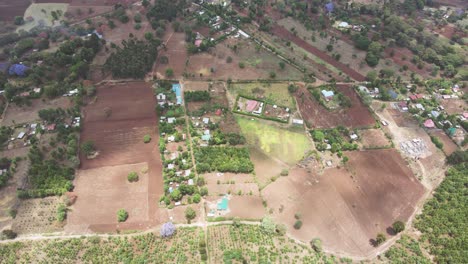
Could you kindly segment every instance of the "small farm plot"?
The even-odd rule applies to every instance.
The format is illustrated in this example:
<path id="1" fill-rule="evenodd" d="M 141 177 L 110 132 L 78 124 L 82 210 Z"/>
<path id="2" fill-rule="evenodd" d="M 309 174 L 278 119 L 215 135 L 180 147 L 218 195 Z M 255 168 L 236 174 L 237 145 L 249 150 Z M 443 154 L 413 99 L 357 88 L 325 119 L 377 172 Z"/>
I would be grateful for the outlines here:
<path id="1" fill-rule="evenodd" d="M 441 141 L 443 145 L 442 149 L 444 153 L 448 156 L 457 150 L 457 146 L 447 135 L 444 131 L 438 130 L 436 131 L 432 131 L 429 133 L 430 135 L 439 139 L 439 141 Z"/>
<path id="2" fill-rule="evenodd" d="M 288 108 L 275 105 L 270 105 L 262 101 L 253 99 L 249 99 L 242 96 L 238 96 L 233 112 L 235 113 L 252 116 L 279 122 L 285 123 L 289 123 L 290 114 L 291 110 Z"/>
<path id="3" fill-rule="evenodd" d="M 384 150 L 357 151 L 343 154 L 350 158 L 345 168 L 337 168 L 327 169 L 321 176 L 304 168 L 291 169 L 289 177 L 282 177 L 262 190 L 262 195 L 268 205 L 274 212 L 273 216 L 278 222 L 286 224 L 289 234 L 306 242 L 317 237 L 323 241 L 324 248 L 333 252 L 365 257 L 378 250 L 370 242 L 379 233 L 392 234 L 387 231 L 395 220 L 407 221 L 416 209 L 416 205 L 426 191 L 395 149 Z M 292 227 L 296 221 L 295 214 L 299 214 L 303 225 L 299 230 Z"/>
<path id="4" fill-rule="evenodd" d="M 171 237 L 167 238 L 162 238 L 157 234 L 151 233 L 126 236 L 127 235 L 106 238 L 94 237 L 87 237 L 67 239 L 49 239 L 38 241 L 29 241 L 6 244 L 1 244 L 0 256 L 1 262 L 12 263 L 18 262 L 25 263 L 29 263 L 33 260 L 42 263 L 86 263 L 98 260 L 103 263 L 118 263 L 125 259 L 131 262 L 137 262 L 143 259 L 151 263 L 179 263 L 196 264 L 201 263 L 199 247 L 203 233 L 199 228 L 177 228 L 177 232 Z"/>
<path id="5" fill-rule="evenodd" d="M 217 225 L 208 227 L 208 259 L 213 263 L 240 263 L 244 262 L 249 263 L 306 263 L 310 262 L 315 263 L 326 261 L 326 257 L 317 255 L 310 246 L 299 244 L 284 236 L 278 236 L 266 233 L 259 226 L 251 225 L 242 225 L 237 228 L 231 225 Z"/>
<path id="6" fill-rule="evenodd" d="M 68 4 L 62 3 L 41 3 L 43 4 L 36 3 L 32 3 L 25 11 L 24 16 L 25 20 L 25 24 L 19 27 L 18 27 L 17 31 L 23 30 L 28 31 L 35 27 L 40 26 L 46 26 L 48 27 L 53 26 L 60 25 L 59 20 L 63 19 L 63 16 L 68 8 Z"/>
<path id="7" fill-rule="evenodd" d="M 205 210 L 209 219 L 216 219 L 214 220 L 237 218 L 253 220 L 258 220 L 262 218 L 265 214 L 265 209 L 263 205 L 263 201 L 260 196 L 250 195 L 226 195 L 222 196 L 212 196 L 206 197 L 205 202 Z"/>
<path id="8" fill-rule="evenodd" d="M 363 103 L 353 88 L 349 85 L 337 85 L 336 90 L 342 94 L 346 101 L 346 106 L 333 110 L 328 109 L 319 101 L 312 94 L 306 87 L 299 85 L 299 89 L 294 94 L 298 103 L 301 114 L 308 126 L 314 128 L 331 128 L 339 126 L 343 126 L 351 128 L 357 128 L 368 127 L 374 125 L 375 121 L 367 107 Z M 321 96 L 327 97 L 328 93 L 318 94 L 319 98 Z"/>
<path id="9" fill-rule="evenodd" d="M 119 228 L 127 228 L 140 229 L 147 228 L 145 221 L 153 220 L 152 224 L 157 224 L 157 201 L 163 193 L 163 188 L 161 172 L 162 166 L 160 155 L 156 145 L 159 140 L 157 129 L 157 119 L 155 109 L 156 101 L 149 84 L 142 82 L 132 82 L 112 85 L 103 85 L 97 88 L 97 100 L 84 108 L 84 122 L 81 137 L 82 142 L 94 142 L 95 153 L 91 156 L 87 156 L 82 150 L 81 155 L 81 170 L 75 184 L 75 193 L 78 197 L 76 209 L 70 216 L 70 229 L 88 227 L 98 231 L 113 231 L 116 227 L 116 210 L 125 209 L 129 214 L 129 223 L 120 224 Z M 139 182 L 129 183 L 127 179 L 128 174 L 134 170 L 140 177 Z M 90 184 L 102 190 L 94 196 L 88 193 Z M 101 212 L 96 212 L 93 208 L 100 208 Z M 133 167 L 135 163 L 142 166 Z"/>
<path id="10" fill-rule="evenodd" d="M 358 131 L 358 134 L 361 140 L 361 144 L 364 149 L 385 148 L 389 147 L 391 146 L 391 142 L 385 134 L 381 129 L 366 129 Z"/>
<path id="11" fill-rule="evenodd" d="M 288 83 L 247 83 L 237 82 L 229 85 L 229 92 L 235 96 L 240 95 L 261 100 L 271 105 L 279 105 L 284 106 L 290 109 L 295 109 L 296 107 L 294 99 L 291 95 L 288 90 Z"/>
<path id="12" fill-rule="evenodd" d="M 282 128 L 274 124 L 270 124 L 270 122 L 258 120 L 254 120 L 244 117 L 238 116 L 236 118 L 243 135 L 247 138 L 247 143 L 251 146 L 256 146 L 267 155 L 273 159 L 277 159 L 286 164 L 292 165 L 302 159 L 309 150 L 311 145 L 309 140 L 303 133 L 297 132 Z"/>
<path id="13" fill-rule="evenodd" d="M 2 120 L 2 125 L 6 126 L 10 126 L 18 124 L 30 123 L 34 121 L 39 120 L 38 112 L 43 109 L 50 108 L 59 108 L 66 109 L 71 108 L 72 104 L 71 100 L 67 97 L 60 97 L 55 99 L 42 101 L 41 99 L 37 99 L 31 100 L 31 106 L 18 106 L 14 104 L 10 104 L 6 110 L 5 117 L 3 121 Z"/>
<path id="14" fill-rule="evenodd" d="M 178 32 L 166 32 L 166 34 L 169 34 L 169 39 L 165 43 L 166 48 L 160 51 L 154 68 L 153 75 L 160 79 L 169 78 L 167 79 L 177 78 L 181 78 L 185 70 L 185 66 L 188 59 L 188 56 L 185 39 L 185 34 Z"/>
<path id="15" fill-rule="evenodd" d="M 241 174 L 227 173 L 214 172 L 210 173 L 203 174 L 208 189 L 211 196 L 218 196 L 227 194 L 236 195 L 253 195 L 258 196 L 259 194 L 258 187 L 256 183 L 253 175 L 240 173 Z"/>
<path id="16" fill-rule="evenodd" d="M 25 11 L 31 3 L 31 1 L 27 0 L 17 0 L 13 1 L 9 0 L 0 0 L 0 20 L 3 21 L 13 21 L 15 17 L 16 16 L 20 16 L 22 17 L 24 15 Z"/>
<path id="17" fill-rule="evenodd" d="M 57 221 L 57 208 L 62 202 L 59 197 L 45 197 L 47 198 L 35 199 L 30 199 L 22 201 L 17 211 L 17 213 L 12 225 L 12 230 L 19 234 L 42 233 L 48 233 L 63 230 L 62 226 Z"/>
<path id="18" fill-rule="evenodd" d="M 261 48 L 251 41 L 243 39 L 237 39 L 229 38 L 212 48 L 207 52 L 191 55 L 186 70 L 189 75 L 194 79 L 204 79 L 208 78 L 218 80 L 225 80 L 229 78 L 236 80 L 270 79 L 273 77 L 278 80 L 297 80 L 302 78 L 303 74 L 295 68 L 285 63 L 283 68 L 279 66 L 282 61 L 273 54 Z"/>

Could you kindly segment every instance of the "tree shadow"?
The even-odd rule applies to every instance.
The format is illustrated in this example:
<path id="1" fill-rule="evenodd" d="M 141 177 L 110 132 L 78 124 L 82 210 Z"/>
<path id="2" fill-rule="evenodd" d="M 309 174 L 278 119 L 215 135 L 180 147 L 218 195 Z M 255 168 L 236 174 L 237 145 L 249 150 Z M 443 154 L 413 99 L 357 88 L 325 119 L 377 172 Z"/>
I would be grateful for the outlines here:
<path id="1" fill-rule="evenodd" d="M 379 246 L 378 245 L 376 240 L 374 239 L 369 239 L 370 246 L 371 245 L 375 247 Z"/>
<path id="2" fill-rule="evenodd" d="M 391 236 L 397 235 L 396 234 L 396 233 L 392 227 L 388 227 L 386 230 L 387 234 Z"/>

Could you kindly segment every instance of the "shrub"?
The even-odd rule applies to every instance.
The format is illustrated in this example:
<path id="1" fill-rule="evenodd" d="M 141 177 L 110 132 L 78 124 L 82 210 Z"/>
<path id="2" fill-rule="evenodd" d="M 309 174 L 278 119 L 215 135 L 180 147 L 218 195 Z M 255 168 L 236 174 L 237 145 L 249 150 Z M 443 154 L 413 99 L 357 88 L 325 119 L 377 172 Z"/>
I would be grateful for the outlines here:
<path id="1" fill-rule="evenodd" d="M 239 62 L 238 66 L 240 67 L 238 68 L 244 69 L 245 68 L 245 64 L 243 62 Z"/>
<path id="2" fill-rule="evenodd" d="M 82 151 L 88 156 L 94 153 L 96 150 L 95 146 L 93 141 L 85 141 L 81 146 Z"/>
<path id="3" fill-rule="evenodd" d="M 232 58 L 231 56 L 228 56 L 226 60 L 227 63 L 231 63 L 233 59 Z"/>
<path id="4" fill-rule="evenodd" d="M 144 143 L 149 143 L 151 140 L 151 136 L 147 134 L 148 135 L 145 135 L 143 139 Z"/>
<path id="5" fill-rule="evenodd" d="M 118 222 L 125 222 L 128 218 L 128 213 L 127 211 L 123 209 L 119 209 L 117 212 L 117 218 Z"/>
<path id="6" fill-rule="evenodd" d="M 128 181 L 131 182 L 137 182 L 139 179 L 139 177 L 137 173 L 135 172 L 130 172 L 127 177 Z"/>
<path id="7" fill-rule="evenodd" d="M 196 214 L 195 210 L 191 207 L 187 207 L 187 209 L 185 211 L 185 216 L 189 224 L 191 223 L 191 220 L 195 219 L 196 215 Z"/>
<path id="8" fill-rule="evenodd" d="M 322 242 L 319 238 L 316 238 L 312 239 L 310 243 L 313 250 L 317 252 L 317 253 L 321 253 L 322 251 Z"/>
<path id="9" fill-rule="evenodd" d="M 57 221 L 62 222 L 66 219 L 67 213 L 67 209 L 65 205 L 64 204 L 60 204 L 57 209 L 57 215 L 56 217 Z"/>
<path id="10" fill-rule="evenodd" d="M 2 232 L 3 236 L 7 238 L 8 239 L 13 239 L 17 237 L 17 234 L 13 231 L 9 229 L 4 230 Z"/>
<path id="11" fill-rule="evenodd" d="M 297 220 L 294 225 L 294 227 L 297 231 L 298 230 L 302 227 L 302 223 L 303 224 L 301 220 Z"/>
<path id="12" fill-rule="evenodd" d="M 393 223 L 392 227 L 395 233 L 399 233 L 405 230 L 405 224 L 401 221 L 397 221 Z"/>
<path id="13" fill-rule="evenodd" d="M 264 232 L 268 233 L 269 234 L 273 234 L 276 230 L 276 225 L 273 220 L 269 217 L 264 217 L 262 220 L 261 226 Z"/>
<path id="14" fill-rule="evenodd" d="M 375 243 L 377 246 L 381 244 L 386 241 L 386 237 L 383 233 L 379 233 L 378 235 L 377 233 L 376 241 Z"/>
<path id="15" fill-rule="evenodd" d="M 201 200 L 201 198 L 200 194 L 195 194 L 193 197 L 193 201 L 192 199 L 193 202 L 198 204 Z"/>
<path id="16" fill-rule="evenodd" d="M 434 136 L 429 137 L 431 138 L 431 140 L 437 148 L 442 149 L 444 145 L 443 144 L 439 139 L 440 138 L 438 138 Z"/>
<path id="17" fill-rule="evenodd" d="M 174 72 L 172 68 L 167 68 L 165 72 L 167 78 L 168 76 L 169 78 L 174 76 Z"/>
<path id="18" fill-rule="evenodd" d="M 287 229 L 286 225 L 282 224 L 278 224 L 276 227 L 276 232 L 280 235 L 285 235 L 287 230 Z"/>

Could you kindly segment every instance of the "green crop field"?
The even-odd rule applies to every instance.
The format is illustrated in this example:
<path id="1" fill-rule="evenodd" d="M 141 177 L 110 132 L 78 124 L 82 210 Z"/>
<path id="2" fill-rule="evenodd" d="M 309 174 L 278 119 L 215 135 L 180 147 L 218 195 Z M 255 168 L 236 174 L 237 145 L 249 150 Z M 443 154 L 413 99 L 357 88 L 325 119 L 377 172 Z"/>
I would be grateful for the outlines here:
<path id="1" fill-rule="evenodd" d="M 239 95 L 243 95 L 260 99 L 268 103 L 277 105 L 287 107 L 291 109 L 296 109 L 296 105 L 293 97 L 289 94 L 288 89 L 288 83 L 234 83 L 231 84 L 229 89 L 235 96 Z"/>
<path id="2" fill-rule="evenodd" d="M 248 118 L 237 116 L 236 118 L 243 134 L 246 138 L 248 143 L 251 145 L 257 146 L 268 155 L 281 160 L 291 165 L 302 159 L 304 155 L 310 148 L 310 142 L 304 133 L 293 132 L 289 130 L 270 125 L 256 119 L 252 120 Z"/>

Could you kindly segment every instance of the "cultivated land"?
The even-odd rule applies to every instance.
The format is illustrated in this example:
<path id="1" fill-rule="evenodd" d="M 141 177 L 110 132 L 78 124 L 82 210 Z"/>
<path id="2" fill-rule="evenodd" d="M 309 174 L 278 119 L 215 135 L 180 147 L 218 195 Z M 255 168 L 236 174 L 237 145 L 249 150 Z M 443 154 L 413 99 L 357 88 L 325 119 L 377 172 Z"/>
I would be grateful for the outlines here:
<path id="1" fill-rule="evenodd" d="M 159 216 L 156 202 L 162 194 L 162 178 L 161 173 L 162 167 L 159 153 L 156 143 L 158 142 L 157 119 L 154 109 L 156 103 L 149 84 L 142 82 L 128 82 L 130 83 L 110 84 L 98 87 L 97 97 L 94 103 L 88 105 L 84 110 L 84 122 L 81 137 L 82 142 L 90 140 L 94 142 L 99 155 L 92 159 L 87 159 L 83 153 L 81 159 L 82 163 L 76 180 L 74 194 L 78 196 L 77 201 L 70 214 L 67 229 L 71 232 L 90 229 L 94 231 L 113 231 L 117 228 L 132 229 L 143 229 L 155 224 L 159 223 Z M 129 212 L 129 220 L 124 225 L 116 225 L 116 211 L 122 207 Z M 130 171 L 136 171 L 141 176 L 138 183 L 128 183 L 126 177 Z M 146 133 L 152 137 L 152 141 L 148 144 L 143 143 L 143 137 Z M 91 192 L 89 188 L 90 183 L 95 186 Z"/>
<path id="2" fill-rule="evenodd" d="M 349 255 L 366 256 L 375 250 L 371 242 L 375 235 L 380 232 L 385 233 L 394 221 L 398 220 L 407 221 L 415 210 L 417 203 L 424 193 L 424 188 L 415 177 L 404 161 L 395 150 L 374 150 L 345 153 L 350 159 L 345 167 L 327 169 L 321 176 L 305 168 L 298 168 L 291 170 L 289 177 L 283 177 L 268 186 L 262 191 L 262 195 L 267 202 L 268 206 L 274 210 L 273 214 L 276 220 L 289 226 L 289 231 L 293 236 L 307 242 L 316 236 L 322 238 L 325 248 L 331 251 Z M 294 213 L 302 214 L 303 227 L 299 230 L 291 228 L 295 222 Z"/>
<path id="3" fill-rule="evenodd" d="M 314 128 L 332 128 L 338 126 L 343 126 L 352 128 L 369 127 L 374 125 L 375 121 L 368 109 L 362 102 L 358 95 L 352 87 L 351 85 L 337 85 L 337 90 L 342 93 L 351 100 L 351 107 L 344 109 L 340 108 L 336 110 L 331 111 L 327 109 L 318 102 L 307 89 L 304 85 L 299 84 L 299 88 L 294 95 L 298 103 L 302 116 L 309 127 Z"/>
<path id="4" fill-rule="evenodd" d="M 293 98 L 288 91 L 288 83 L 241 83 L 235 83 L 229 86 L 229 90 L 234 96 L 238 95 L 242 95 L 259 99 L 269 103 L 274 104 L 292 109 L 296 109 L 296 104 Z"/>
<path id="5" fill-rule="evenodd" d="M 31 1 L 27 0 L 19 0 L 15 1 L 7 0 L 0 0 L 0 20 L 5 21 L 9 21 L 13 20 L 15 16 L 23 16 L 24 12 L 28 7 L 31 3 Z"/>

